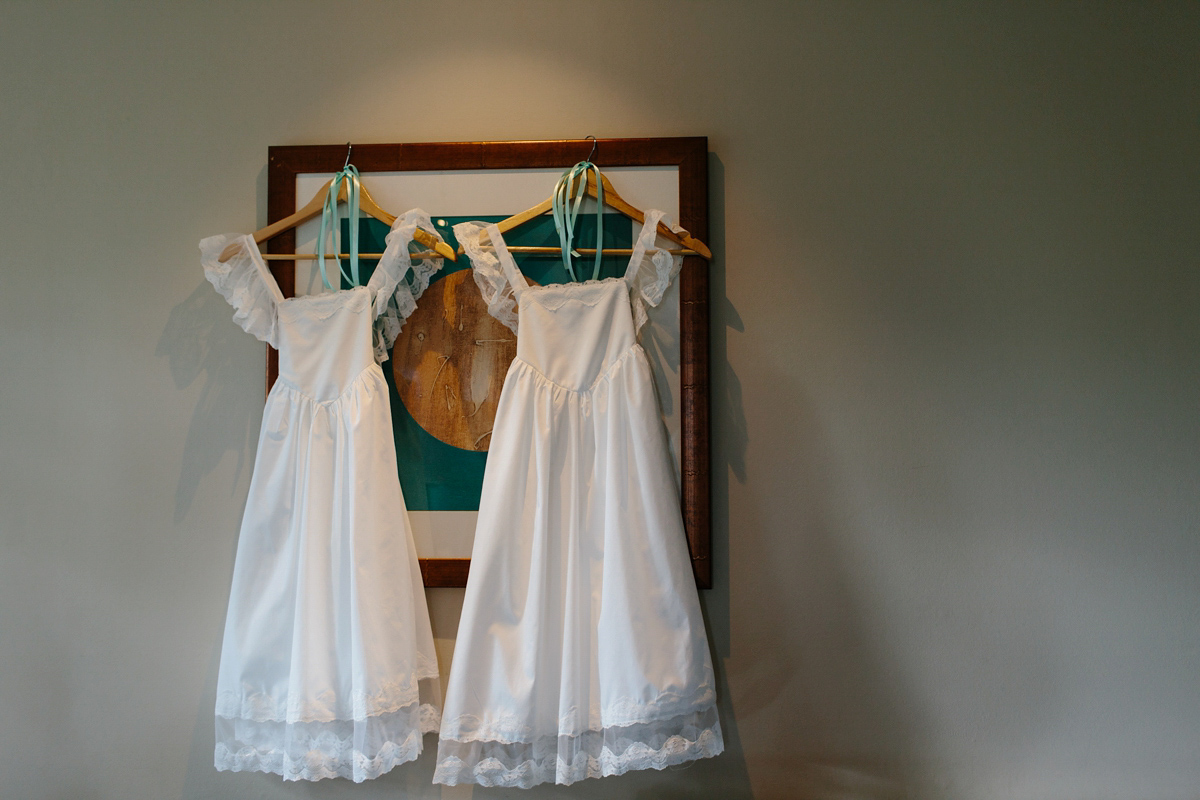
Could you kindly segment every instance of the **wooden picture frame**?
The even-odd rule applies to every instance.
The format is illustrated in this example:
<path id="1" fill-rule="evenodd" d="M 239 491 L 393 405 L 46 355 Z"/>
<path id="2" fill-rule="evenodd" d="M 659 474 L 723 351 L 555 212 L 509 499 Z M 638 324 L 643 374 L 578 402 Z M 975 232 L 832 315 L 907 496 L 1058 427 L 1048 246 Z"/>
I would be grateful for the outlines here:
<path id="1" fill-rule="evenodd" d="M 708 264 L 702 257 L 685 257 L 679 280 L 680 468 L 682 511 L 697 587 L 711 588 L 710 429 Z M 434 143 L 354 144 L 352 161 L 366 178 L 373 172 L 567 168 L 590 155 L 593 139 L 537 141 Z M 599 139 L 590 159 L 600 167 L 674 167 L 678 169 L 679 223 L 701 241 L 708 240 L 707 137 L 675 138 Z M 347 145 L 270 146 L 268 165 L 268 223 L 284 218 L 296 210 L 296 179 L 301 173 L 333 173 L 342 168 L 347 156 Z M 470 559 L 429 558 L 420 560 L 425 587 L 465 587 Z M 285 298 L 295 295 L 295 261 L 271 261 L 271 270 Z M 295 254 L 296 232 L 290 229 L 268 241 L 269 254 Z M 267 391 L 278 376 L 278 353 L 268 346 Z"/>

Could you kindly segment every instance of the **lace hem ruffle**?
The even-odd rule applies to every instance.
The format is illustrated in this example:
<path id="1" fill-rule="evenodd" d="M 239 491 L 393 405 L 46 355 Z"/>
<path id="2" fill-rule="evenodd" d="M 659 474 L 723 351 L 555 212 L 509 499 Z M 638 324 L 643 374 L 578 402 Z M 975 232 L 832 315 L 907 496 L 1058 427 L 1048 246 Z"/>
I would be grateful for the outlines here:
<path id="1" fill-rule="evenodd" d="M 225 234 L 205 238 L 200 242 L 201 262 L 206 278 L 234 309 L 234 321 L 247 332 L 274 347 L 278 346 L 278 308 L 282 296 L 273 278 L 258 255 L 257 247 L 250 236 Z M 237 252 L 224 262 L 219 259 L 221 254 L 230 243 L 238 245 Z"/>
<path id="2" fill-rule="evenodd" d="M 339 776 L 358 782 L 378 777 L 400 764 L 416 759 L 422 751 L 422 734 L 437 731 L 439 714 L 437 708 L 428 704 L 412 704 L 394 712 L 356 721 L 309 722 L 299 723 L 265 722 L 217 717 L 214 763 L 217 770 L 270 772 L 280 775 L 286 780 L 317 780 Z"/>
<path id="3" fill-rule="evenodd" d="M 357 691 L 348 698 L 340 698 L 332 689 L 298 696 L 290 694 L 279 696 L 244 686 L 241 691 L 219 689 L 217 695 L 216 716 L 260 722 L 330 722 L 340 720 L 364 720 L 370 717 L 394 712 L 418 702 L 440 708 L 441 700 L 440 681 L 436 668 L 430 669 L 426 663 L 418 672 L 401 677 L 372 692 Z"/>
<path id="4" fill-rule="evenodd" d="M 626 727 L 641 724 L 654 724 L 695 713 L 695 709 L 710 707 L 716 700 L 711 684 L 705 684 L 694 691 L 686 693 L 664 692 L 653 702 L 630 699 L 616 700 L 597 712 L 572 708 L 559 716 L 556 727 L 559 732 L 582 732 Z M 484 715 L 464 714 L 446 720 L 441 729 L 441 736 L 461 741 L 488 741 L 508 743 L 529 742 L 536 735 L 533 727 L 527 724 L 528 716 L 493 710 Z"/>
<path id="5" fill-rule="evenodd" d="M 406 320 L 415 310 L 417 301 L 427 288 L 433 275 L 443 268 L 444 258 L 429 258 L 413 262 L 409 255 L 417 249 L 425 249 L 420 244 L 414 245 L 414 234 L 418 227 L 433 233 L 441 241 L 429 215 L 421 209 L 412 209 L 396 219 L 386 239 L 386 249 L 369 283 L 374 301 L 375 326 L 374 331 L 374 354 L 377 364 L 387 360 L 388 353 Z"/>
<path id="6" fill-rule="evenodd" d="M 570 784 L 586 778 L 619 775 L 632 770 L 659 769 L 697 759 L 715 756 L 723 751 L 723 740 L 715 705 L 703 710 L 649 723 L 587 731 L 574 736 L 544 735 L 527 742 L 459 741 L 442 735 L 433 782 L 444 784 L 475 783 L 486 786 L 527 788 L 542 783 Z"/>
<path id="7" fill-rule="evenodd" d="M 453 226 L 455 236 L 471 263 L 473 276 L 491 315 L 515 333 L 518 327 L 515 294 L 494 250 L 485 249 L 480 240 L 486 231 L 486 224 L 478 222 L 464 222 Z"/>

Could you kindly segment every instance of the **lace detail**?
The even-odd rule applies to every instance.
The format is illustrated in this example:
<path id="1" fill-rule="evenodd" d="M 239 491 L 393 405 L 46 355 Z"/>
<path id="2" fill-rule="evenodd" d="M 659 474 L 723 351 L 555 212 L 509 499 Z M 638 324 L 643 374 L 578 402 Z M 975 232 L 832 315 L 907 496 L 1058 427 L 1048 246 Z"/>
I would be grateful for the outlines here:
<path id="1" fill-rule="evenodd" d="M 697 709 L 712 705 L 716 699 L 711 684 L 705 684 L 692 693 L 663 692 L 654 702 L 625 698 L 612 702 L 602 710 L 595 709 L 582 714 L 575 706 L 559 716 L 557 727 L 558 733 L 574 733 L 648 723 L 692 713 Z M 441 729 L 441 736 L 461 741 L 492 741 L 510 743 L 530 741 L 534 734 L 533 728 L 527 724 L 528 716 L 504 712 L 492 712 L 482 717 L 471 714 L 463 714 L 445 722 Z"/>
<path id="2" fill-rule="evenodd" d="M 453 226 L 455 236 L 469 259 L 473 268 L 473 276 L 491 315 L 515 333 L 518 327 L 515 294 L 494 250 L 484 249 L 480 240 L 486 233 L 487 224 L 479 222 L 464 222 Z"/>
<path id="3" fill-rule="evenodd" d="M 537 286 L 531 285 L 522 296 L 550 310 L 556 310 L 569 303 L 577 303 L 589 307 L 597 305 L 608 295 L 610 287 L 616 284 L 623 284 L 623 277 L 613 277 L 594 281 L 576 282 Z"/>
<path id="4" fill-rule="evenodd" d="M 440 730 L 441 718 L 440 698 L 437 704 L 423 703 L 419 706 L 419 725 L 421 733 L 436 733 Z"/>
<path id="5" fill-rule="evenodd" d="M 406 320 L 415 310 L 417 301 L 427 288 L 433 275 L 443 268 L 444 258 L 429 258 L 414 262 L 409 257 L 411 253 L 426 248 L 413 240 L 417 227 L 432 232 L 442 242 L 428 214 L 420 209 L 412 209 L 396 219 L 386 239 L 386 249 L 368 284 L 374 301 L 375 326 L 374 331 L 374 354 L 377 364 L 387 360 L 388 353 Z"/>
<path id="6" fill-rule="evenodd" d="M 218 770 L 271 772 L 280 775 L 286 780 L 319 780 L 324 778 L 341 777 L 358 782 L 378 777 L 399 764 L 416 759 L 422 751 L 422 734 L 437 731 L 438 709 L 429 703 L 413 703 L 401 709 L 361 720 L 338 720 L 327 722 L 265 722 L 217 717 L 214 765 Z"/>
<path id="7" fill-rule="evenodd" d="M 664 211 L 650 210 L 645 213 L 645 224 L 634 247 L 626 278 L 630 285 L 631 304 L 636 332 L 640 330 L 648 320 L 647 307 L 656 307 L 681 268 L 683 256 L 673 255 L 665 249 L 655 249 L 657 225 L 661 220 L 677 234 L 686 235 L 687 231 L 670 220 L 664 220 Z"/>
<path id="8" fill-rule="evenodd" d="M 304 307 L 304 316 L 311 319 L 326 319 L 343 310 L 360 311 L 368 305 L 369 293 L 362 287 L 355 287 L 347 290 L 328 291 L 286 298 L 279 306 L 280 314 L 288 314 L 293 309 Z"/>
<path id="9" fill-rule="evenodd" d="M 251 236 L 225 234 L 205 238 L 200 242 L 201 262 L 206 278 L 234 309 L 234 321 L 244 330 L 274 347 L 278 347 L 278 309 L 283 297 L 268 269 L 260 256 Z M 219 256 L 229 244 L 238 244 L 237 252 L 223 263 Z"/>
<path id="10" fill-rule="evenodd" d="M 541 285 L 537 284 L 530 284 L 527 288 L 533 291 L 543 291 L 553 290 L 559 288 L 584 287 L 588 287 L 624 281 L 624 277 L 619 276 L 608 277 L 595 279 L 587 279 L 580 281 L 569 281 L 561 283 L 553 283 Z"/>
<path id="11" fill-rule="evenodd" d="M 461 742 L 442 734 L 433 782 L 442 784 L 477 783 L 484 786 L 515 787 L 527 788 L 545 782 L 568 784 L 587 778 L 617 775 L 640 769 L 659 769 L 692 760 L 715 756 L 723 751 L 723 740 L 715 705 L 660 721 L 586 731 L 572 736 L 551 734 L 522 742 L 476 741 Z"/>
<path id="12" fill-rule="evenodd" d="M 220 691 L 217 696 L 216 711 L 217 716 L 265 722 L 316 722 L 343 719 L 363 720 L 371 716 L 394 712 L 419 700 L 440 706 L 440 680 L 435 667 L 432 671 L 427 668 L 399 678 L 373 692 L 356 691 L 349 698 L 341 699 L 331 688 L 308 695 L 276 696 L 266 692 L 252 691 Z"/>
<path id="13" fill-rule="evenodd" d="M 648 319 L 647 307 L 657 306 L 682 266 L 682 257 L 656 247 L 657 227 L 661 220 L 678 234 L 686 235 L 687 231 L 665 217 L 664 211 L 650 210 L 645 213 L 645 222 L 634 246 L 625 276 L 542 286 L 528 286 L 531 295 L 542 305 L 552 310 L 571 300 L 593 306 L 599 299 L 573 290 L 577 287 L 592 287 L 623 280 L 628 284 L 635 331 L 640 331 Z M 474 277 L 491 315 L 516 333 L 518 328 L 515 293 L 495 250 L 483 247 L 481 240 L 486 234 L 487 224 L 479 222 L 463 222 L 454 227 L 456 237 L 471 261 Z"/>

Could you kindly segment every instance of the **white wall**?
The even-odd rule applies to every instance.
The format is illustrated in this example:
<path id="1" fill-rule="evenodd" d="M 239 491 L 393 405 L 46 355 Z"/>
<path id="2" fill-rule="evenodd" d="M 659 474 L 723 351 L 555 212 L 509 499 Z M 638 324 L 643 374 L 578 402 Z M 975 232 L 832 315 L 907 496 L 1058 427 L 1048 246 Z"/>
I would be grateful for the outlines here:
<path id="1" fill-rule="evenodd" d="M 512 2 L 4 3 L 0 10 L 0 790 L 2 798 L 468 797 L 428 787 L 429 758 L 359 788 L 341 781 L 286 787 L 274 776 L 217 774 L 211 769 L 213 682 L 234 547 L 262 404 L 263 346 L 239 331 L 198 270 L 196 243 L 202 236 L 264 223 L 266 148 L 271 144 L 682 135 L 711 137 L 716 588 L 704 596 L 719 668 L 728 754 L 688 768 L 532 791 L 521 797 L 1185 798 L 1200 786 L 1200 348 L 1199 15 L 1196 4 Z M 450 646 L 459 594 L 433 592 L 437 632 Z M 477 789 L 474 798 L 519 796 Z"/>

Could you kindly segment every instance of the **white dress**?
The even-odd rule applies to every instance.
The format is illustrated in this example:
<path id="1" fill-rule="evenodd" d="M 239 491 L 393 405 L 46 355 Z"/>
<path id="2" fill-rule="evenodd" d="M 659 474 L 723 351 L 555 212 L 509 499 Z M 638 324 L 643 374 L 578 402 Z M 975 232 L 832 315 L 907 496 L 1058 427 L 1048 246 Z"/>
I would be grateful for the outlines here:
<path id="1" fill-rule="evenodd" d="M 253 474 L 239 537 L 217 683 L 215 764 L 218 770 L 274 772 L 294 781 L 340 776 L 357 781 L 373 778 L 420 755 L 423 733 L 438 730 L 440 698 L 438 671 L 421 576 L 398 478 L 387 387 L 380 363 L 438 263 L 421 262 L 408 281 L 410 244 L 416 224 L 433 231 L 428 218 L 416 210 L 397 220 L 387 239 L 387 249 L 366 286 L 341 291 L 284 299 L 250 236 L 214 236 L 201 241 L 202 261 L 208 281 L 234 306 L 236 323 L 279 350 L 279 374 L 266 401 Z M 217 257 L 230 242 L 241 247 L 225 264 Z"/>
<path id="2" fill-rule="evenodd" d="M 647 258 L 661 212 L 650 212 L 624 278 L 543 286 L 527 285 L 495 227 L 469 221 L 454 227 L 492 314 L 518 332 L 517 353 L 502 389 L 486 466 L 470 572 L 448 685 L 434 782 L 527 787 L 544 782 L 560 783 L 676 764 L 721 753 L 723 744 L 716 708 L 712 667 L 682 521 L 679 497 L 649 363 L 636 338 L 648 304 L 657 305 L 681 263 L 662 250 Z"/>

